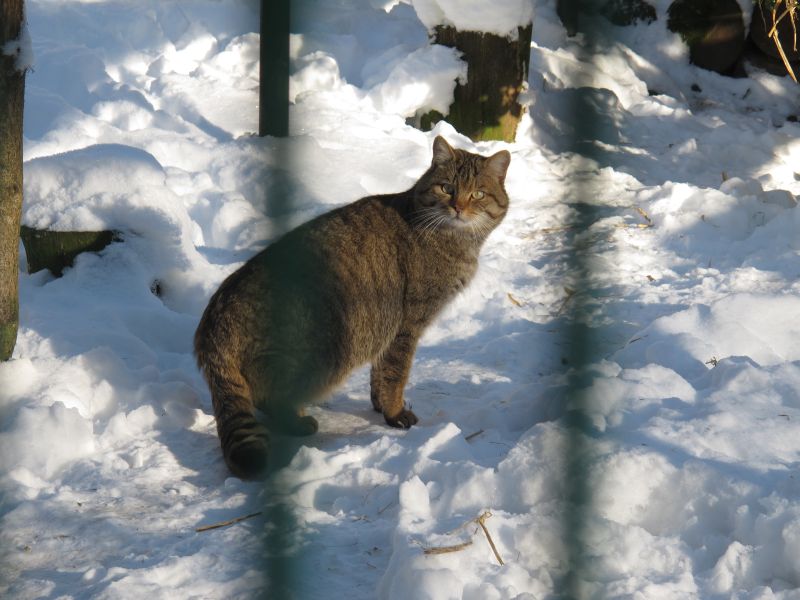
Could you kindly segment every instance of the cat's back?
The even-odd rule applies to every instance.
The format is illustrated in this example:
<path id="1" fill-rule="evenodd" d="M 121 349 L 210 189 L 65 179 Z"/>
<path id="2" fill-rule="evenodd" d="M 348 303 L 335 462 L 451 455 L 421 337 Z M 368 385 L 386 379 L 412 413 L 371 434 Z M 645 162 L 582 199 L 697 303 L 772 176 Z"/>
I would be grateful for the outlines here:
<path id="1" fill-rule="evenodd" d="M 408 217 L 408 199 L 406 193 L 366 197 L 323 214 L 291 231 L 255 258 L 270 273 L 290 277 L 303 274 L 321 284 L 340 288 L 348 282 L 370 281 L 379 286 L 399 276 L 403 263 L 409 259 L 413 242 Z"/>
<path id="2" fill-rule="evenodd" d="M 370 245 L 382 239 L 385 244 L 393 241 L 396 243 L 407 236 L 409 227 L 409 193 L 369 196 L 327 212 L 302 225 L 288 234 L 281 240 L 286 246 L 303 242 L 324 253 L 333 254 L 340 250 L 351 250 L 362 244 Z M 283 250 L 276 246 L 275 251 Z"/>

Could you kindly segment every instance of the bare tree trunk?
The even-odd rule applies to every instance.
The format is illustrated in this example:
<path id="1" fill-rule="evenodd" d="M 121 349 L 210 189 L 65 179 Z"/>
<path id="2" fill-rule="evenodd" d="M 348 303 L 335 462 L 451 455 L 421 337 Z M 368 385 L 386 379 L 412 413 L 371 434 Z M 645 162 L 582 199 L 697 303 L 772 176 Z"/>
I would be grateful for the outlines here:
<path id="1" fill-rule="evenodd" d="M 8 42 L 19 38 L 23 19 L 23 0 L 0 0 L 0 361 L 8 360 L 12 354 L 17 335 L 19 312 L 18 287 L 18 257 L 20 222 L 22 202 L 22 134 L 25 73 L 17 68 L 17 56 L 9 56 L 2 52 Z"/>
<path id="2" fill-rule="evenodd" d="M 449 26 L 437 26 L 435 32 L 435 43 L 454 48 L 462 52 L 468 66 L 467 83 L 455 86 L 454 101 L 449 110 L 447 121 L 460 132 L 474 140 L 504 140 L 513 143 L 518 123 L 522 115 L 522 107 L 517 100 L 528 74 L 532 28 L 530 24 L 525 27 L 519 27 L 517 39 L 513 40 L 493 34 L 473 31 L 461 31 Z"/>

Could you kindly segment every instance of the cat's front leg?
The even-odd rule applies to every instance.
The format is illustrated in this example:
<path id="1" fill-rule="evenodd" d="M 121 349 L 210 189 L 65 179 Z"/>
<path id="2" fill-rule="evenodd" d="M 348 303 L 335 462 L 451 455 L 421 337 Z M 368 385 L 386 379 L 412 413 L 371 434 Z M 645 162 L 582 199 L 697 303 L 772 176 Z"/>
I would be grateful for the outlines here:
<path id="1" fill-rule="evenodd" d="M 411 333 L 400 331 L 383 355 L 373 363 L 371 374 L 371 399 L 375 410 L 382 412 L 387 423 L 393 427 L 408 428 L 417 423 L 419 418 L 411 411 L 405 408 L 403 392 L 407 381 L 417 342 L 418 336 Z"/>

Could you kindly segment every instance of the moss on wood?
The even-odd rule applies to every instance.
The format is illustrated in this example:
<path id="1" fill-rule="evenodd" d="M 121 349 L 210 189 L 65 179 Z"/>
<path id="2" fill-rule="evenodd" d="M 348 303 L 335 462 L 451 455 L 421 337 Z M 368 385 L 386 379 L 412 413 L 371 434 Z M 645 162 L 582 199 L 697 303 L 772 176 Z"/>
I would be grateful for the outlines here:
<path id="1" fill-rule="evenodd" d="M 456 85 L 453 103 L 450 107 L 447 119 L 457 130 L 474 140 L 501 140 L 513 142 L 523 109 L 517 100 L 528 74 L 532 25 L 518 28 L 517 39 L 512 39 L 482 32 L 461 31 L 449 26 L 438 26 L 435 31 L 435 43 L 455 48 L 461 52 L 468 66 L 467 81 Z"/>

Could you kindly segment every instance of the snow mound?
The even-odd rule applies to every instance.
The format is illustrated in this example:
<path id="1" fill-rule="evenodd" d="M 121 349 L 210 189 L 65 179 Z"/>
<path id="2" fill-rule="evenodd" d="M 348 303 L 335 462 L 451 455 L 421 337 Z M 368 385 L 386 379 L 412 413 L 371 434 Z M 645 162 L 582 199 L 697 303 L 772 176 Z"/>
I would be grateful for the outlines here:
<path id="1" fill-rule="evenodd" d="M 459 53 L 455 49 L 435 45 L 415 50 L 394 66 L 384 82 L 373 87 L 368 94 L 381 112 L 398 114 L 407 118 L 419 112 L 434 110 L 446 115 L 453 100 L 453 95 L 457 82 L 466 80 L 467 66 L 459 57 Z"/>
<path id="2" fill-rule="evenodd" d="M 796 343 L 800 330 L 800 300 L 792 296 L 779 297 L 750 294 L 734 294 L 721 299 L 708 306 L 697 305 L 669 316 L 659 318 L 637 335 L 626 348 L 615 354 L 614 359 L 627 366 L 640 367 L 649 364 L 659 364 L 674 370 L 687 378 L 693 378 L 706 372 L 715 361 L 730 357 L 747 357 L 756 363 L 765 366 L 777 365 L 789 361 L 800 361 L 800 348 Z"/>
<path id="3" fill-rule="evenodd" d="M 82 149 L 27 161 L 24 166 L 24 208 L 22 222 L 32 228 L 71 231 L 121 230 L 135 232 L 154 232 L 170 223 L 172 232 L 177 235 L 187 226 L 189 221 L 180 201 L 166 185 L 166 174 L 160 164 L 151 154 L 133 147 L 117 144 L 99 144 Z"/>

